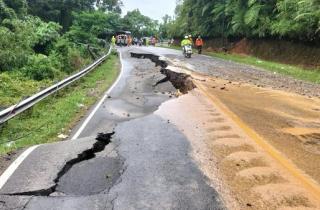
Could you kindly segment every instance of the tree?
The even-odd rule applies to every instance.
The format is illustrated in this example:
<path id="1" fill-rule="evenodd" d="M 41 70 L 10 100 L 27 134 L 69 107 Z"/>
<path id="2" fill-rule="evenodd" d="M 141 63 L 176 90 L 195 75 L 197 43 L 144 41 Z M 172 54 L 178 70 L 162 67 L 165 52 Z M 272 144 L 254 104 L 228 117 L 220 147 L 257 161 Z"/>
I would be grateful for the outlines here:
<path id="1" fill-rule="evenodd" d="M 277 11 L 276 21 L 274 23 L 272 27 L 273 34 L 275 34 L 286 37 L 303 39 L 304 40 L 313 40 L 318 39 L 319 41 L 320 35 L 319 36 L 320 29 L 320 2 L 317 0 L 290 0 L 292 1 L 279 0 L 276 7 Z"/>
<path id="2" fill-rule="evenodd" d="M 69 31 L 67 32 L 66 37 L 71 41 L 77 43 L 94 45 L 98 46 L 100 42 L 108 37 L 112 36 L 115 32 L 121 28 L 120 18 L 120 14 L 110 12 L 106 13 L 102 11 L 91 11 L 93 12 L 88 12 L 74 13 L 74 22 Z"/>
<path id="3" fill-rule="evenodd" d="M 171 37 L 169 31 L 170 26 L 173 22 L 172 17 L 168 15 L 165 15 L 162 19 L 163 22 L 159 25 L 159 33 L 160 37 L 164 38 L 168 38 Z"/>
<path id="4" fill-rule="evenodd" d="M 46 23 L 42 23 L 39 18 L 32 17 L 28 17 L 24 19 L 26 20 L 14 19 L 11 20 L 7 19 L 2 22 L 2 26 L 0 26 L 0 71 L 9 71 L 17 69 L 23 67 L 27 63 L 28 57 L 34 54 L 34 46 L 44 40 L 42 35 L 38 33 L 41 27 L 45 27 Z"/>
<path id="5" fill-rule="evenodd" d="M 0 0 L 0 22 L 5 19 L 8 18 L 10 19 L 20 17 L 26 15 L 27 9 L 27 4 L 25 0 Z"/>
<path id="6" fill-rule="evenodd" d="M 119 0 L 96 0 L 96 5 L 100 10 L 105 11 L 109 11 L 114 12 L 120 14 L 121 12 L 121 6 L 124 4 Z"/>
<path id="7" fill-rule="evenodd" d="M 177 5 L 176 11 L 177 17 L 174 23 L 169 23 L 169 32 L 176 36 L 182 36 L 187 33 L 196 34 L 201 34 L 210 37 L 282 37 L 293 39 L 297 39 L 305 41 L 320 41 L 320 0 L 213 0 L 209 1 L 205 0 L 185 0 Z"/>
<path id="8" fill-rule="evenodd" d="M 124 31 L 125 30 L 131 31 L 134 36 L 138 37 L 149 36 L 153 36 L 157 34 L 158 30 L 157 25 L 158 27 L 158 21 L 153 20 L 150 18 L 141 14 L 141 12 L 137 9 L 127 13 L 123 18 L 122 23 Z"/>
<path id="9" fill-rule="evenodd" d="M 121 12 L 120 5 L 121 7 L 121 1 L 117 0 L 28 0 L 29 6 L 29 13 L 33 15 L 41 17 L 44 21 L 54 21 L 60 23 L 63 27 L 65 32 L 70 27 L 73 19 L 72 13 L 75 12 L 89 11 L 93 11 L 97 8 L 103 11 L 114 11 Z"/>

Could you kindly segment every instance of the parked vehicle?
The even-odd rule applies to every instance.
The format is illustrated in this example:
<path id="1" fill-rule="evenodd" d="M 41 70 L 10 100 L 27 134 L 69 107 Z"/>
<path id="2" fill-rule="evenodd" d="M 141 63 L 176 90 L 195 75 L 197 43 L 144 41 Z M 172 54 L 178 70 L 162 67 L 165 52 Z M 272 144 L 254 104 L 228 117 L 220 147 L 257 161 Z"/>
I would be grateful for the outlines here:
<path id="1" fill-rule="evenodd" d="M 117 42 L 116 42 L 118 46 L 127 46 L 131 44 L 131 41 L 129 40 L 132 40 L 131 32 L 129 31 L 120 31 L 116 33 L 117 37 L 116 35 Z"/>

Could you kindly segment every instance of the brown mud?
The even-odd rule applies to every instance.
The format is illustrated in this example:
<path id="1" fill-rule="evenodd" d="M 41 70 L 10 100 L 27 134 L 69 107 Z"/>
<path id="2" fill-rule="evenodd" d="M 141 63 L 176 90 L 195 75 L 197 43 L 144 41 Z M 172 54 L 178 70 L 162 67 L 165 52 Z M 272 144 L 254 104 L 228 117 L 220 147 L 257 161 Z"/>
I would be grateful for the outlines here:
<path id="1" fill-rule="evenodd" d="M 309 192 L 284 168 L 266 154 L 266 152 L 256 144 L 222 111 L 214 105 L 202 94 L 200 90 L 196 89 L 182 96 L 177 99 L 164 103 L 156 113 L 168 120 L 179 128 L 188 138 L 192 146 L 192 155 L 205 175 L 209 178 L 211 185 L 223 196 L 226 206 L 230 209 L 259 209 L 263 210 L 278 209 L 318 209 L 320 205 L 313 195 Z"/>
<path id="2" fill-rule="evenodd" d="M 153 55 L 149 58 L 158 65 L 162 66 L 162 71 L 172 83 L 178 82 L 179 86 L 187 88 L 187 94 L 172 102 L 163 104 L 161 109 L 166 109 L 171 111 L 159 111 L 160 115 L 180 128 L 188 137 L 193 147 L 193 156 L 198 162 L 205 175 L 213 182 L 214 187 L 220 189 L 220 193 L 225 195 L 225 199 L 231 209 L 269 209 L 292 208 L 320 208 L 320 202 L 318 192 L 320 180 L 318 166 L 320 161 L 316 147 L 309 148 L 307 144 L 316 145 L 319 131 L 320 107 L 320 99 L 308 97 L 268 88 L 259 87 L 241 82 L 233 82 L 196 73 L 181 65 L 168 60 L 166 65 L 162 65 L 165 59 L 160 59 Z M 261 144 L 241 125 L 230 116 L 230 112 L 240 118 L 242 124 L 247 125 L 272 147 L 271 152 L 265 145 Z M 213 98 L 218 99 L 227 109 L 222 108 Z M 215 162 L 214 166 L 204 160 L 208 159 Z M 271 154 L 280 152 L 280 156 Z M 169 75 L 180 75 L 174 78 Z M 194 86 L 200 89 L 193 91 Z M 303 142 L 301 138 L 309 139 Z M 192 84 L 189 89 L 187 84 Z M 229 190 L 224 189 L 227 185 Z"/>
<path id="3" fill-rule="evenodd" d="M 184 71 L 191 75 L 195 84 L 200 90 L 189 94 L 198 96 L 185 102 L 180 101 L 170 107 L 170 111 L 177 110 L 170 114 L 161 113 L 181 128 L 192 142 L 194 150 L 193 155 L 206 175 L 211 179 L 224 195 L 230 209 L 320 209 L 319 195 L 315 192 L 319 189 L 320 177 L 319 135 L 320 131 L 320 99 L 267 88 L 259 87 L 241 82 L 232 82 L 214 77 L 205 76 L 185 69 Z M 252 130 L 264 139 L 290 166 L 284 166 L 282 162 L 271 155 L 269 151 L 256 141 L 218 105 L 207 96 L 216 98 Z M 189 116 L 188 120 L 179 118 L 179 113 L 185 118 Z M 205 100 L 211 100 L 211 105 L 206 104 Z M 197 125 L 196 130 L 192 131 L 193 125 Z M 308 183 L 313 183 L 313 187 L 309 187 Z M 195 101 L 200 101 L 202 97 L 203 104 Z M 196 136 L 197 130 L 202 133 Z M 189 128 L 185 121 L 189 121 Z M 179 67 L 175 70 L 182 71 Z M 175 67 L 170 67 L 173 71 Z M 293 167 L 293 171 L 288 169 Z"/>
<path id="4" fill-rule="evenodd" d="M 239 117 L 250 127 L 265 139 L 273 146 L 291 160 L 299 167 L 319 183 L 320 183 L 320 111 L 317 110 L 320 108 L 320 100 L 315 98 L 310 98 L 271 89 L 258 88 L 250 85 L 241 84 L 230 84 L 225 81 L 215 79 L 215 81 L 211 81 L 207 83 L 207 91 L 217 97 L 234 113 Z M 211 88 L 213 84 L 218 88 Z M 221 89 L 223 87 L 226 89 Z"/>

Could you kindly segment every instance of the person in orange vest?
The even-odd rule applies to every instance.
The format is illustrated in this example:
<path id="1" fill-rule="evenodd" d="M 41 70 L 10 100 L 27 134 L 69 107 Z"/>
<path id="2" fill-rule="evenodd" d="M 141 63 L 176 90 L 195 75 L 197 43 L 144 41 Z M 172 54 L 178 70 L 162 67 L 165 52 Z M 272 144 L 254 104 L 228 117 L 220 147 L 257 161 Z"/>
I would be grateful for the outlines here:
<path id="1" fill-rule="evenodd" d="M 127 38 L 128 41 L 127 46 L 129 46 L 129 48 L 132 44 L 132 38 L 133 37 L 129 36 Z"/>
<path id="2" fill-rule="evenodd" d="M 202 50 L 204 43 L 203 42 L 203 38 L 202 40 L 201 36 L 198 36 L 197 40 L 196 38 L 196 46 L 198 50 L 198 54 L 202 54 Z"/>

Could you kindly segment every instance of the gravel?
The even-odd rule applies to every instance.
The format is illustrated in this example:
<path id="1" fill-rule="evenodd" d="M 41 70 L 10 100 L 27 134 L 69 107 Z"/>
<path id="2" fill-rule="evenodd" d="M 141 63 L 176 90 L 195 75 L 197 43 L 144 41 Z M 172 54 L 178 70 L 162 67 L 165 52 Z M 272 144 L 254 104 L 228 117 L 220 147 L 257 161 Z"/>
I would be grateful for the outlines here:
<path id="1" fill-rule="evenodd" d="M 219 78 L 225 79 L 231 82 L 240 82 L 252 84 L 258 87 L 270 87 L 274 89 L 287 91 L 295 93 L 312 97 L 320 97 L 320 85 L 308 82 L 295 79 L 289 76 L 279 74 L 275 72 L 271 72 L 260 68 L 248 65 L 236 63 L 231 61 L 224 60 L 219 58 L 215 58 L 207 56 L 200 56 L 196 55 L 191 59 L 186 59 L 181 56 L 174 55 L 169 53 L 166 57 L 174 60 L 179 62 L 188 63 L 188 67 L 195 71 L 213 76 Z"/>

